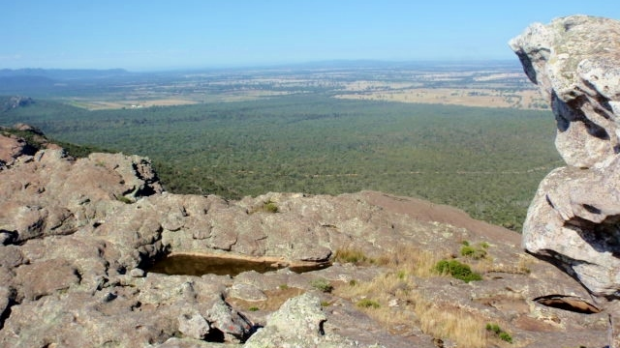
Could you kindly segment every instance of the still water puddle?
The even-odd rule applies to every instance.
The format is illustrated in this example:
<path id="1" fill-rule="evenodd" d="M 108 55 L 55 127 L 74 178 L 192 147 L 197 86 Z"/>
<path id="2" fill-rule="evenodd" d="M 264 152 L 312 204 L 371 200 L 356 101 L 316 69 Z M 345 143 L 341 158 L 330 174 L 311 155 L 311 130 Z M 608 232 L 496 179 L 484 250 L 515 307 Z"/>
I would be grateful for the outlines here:
<path id="1" fill-rule="evenodd" d="M 243 272 L 250 271 L 255 271 L 259 273 L 264 273 L 277 270 L 285 267 L 280 263 L 269 260 L 252 260 L 241 258 L 222 257 L 199 255 L 177 254 L 173 254 L 167 256 L 156 262 L 147 271 L 156 273 L 160 273 L 170 275 L 184 275 L 201 276 L 206 274 L 225 275 L 235 276 Z M 302 263 L 287 267 L 296 273 L 300 273 L 322 269 L 330 266 L 330 263 L 325 262 L 323 263 Z"/>

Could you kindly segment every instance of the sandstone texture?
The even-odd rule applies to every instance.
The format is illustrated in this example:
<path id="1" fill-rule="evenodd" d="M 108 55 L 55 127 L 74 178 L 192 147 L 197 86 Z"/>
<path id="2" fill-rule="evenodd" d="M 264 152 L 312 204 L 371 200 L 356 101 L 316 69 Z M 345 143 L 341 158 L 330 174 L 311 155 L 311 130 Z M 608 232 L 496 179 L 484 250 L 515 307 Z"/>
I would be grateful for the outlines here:
<path id="1" fill-rule="evenodd" d="M 583 16 L 558 18 L 547 25 L 536 23 L 527 28 L 524 33 L 510 41 L 510 45 L 518 56 L 529 79 L 538 86 L 551 105 L 557 124 L 556 147 L 568 166 L 552 170 L 541 183 L 529 209 L 523 232 L 523 246 L 529 252 L 554 264 L 573 277 L 593 294 L 599 306 L 606 308 L 615 322 L 613 347 L 620 347 L 619 307 L 617 301 L 620 296 L 620 196 L 619 120 L 620 114 L 620 22 L 611 19 Z"/>
<path id="2" fill-rule="evenodd" d="M 620 22 L 609 19 L 584 16 L 573 16 L 557 19 L 548 25 L 534 24 L 509 43 L 519 57 L 530 80 L 539 86 L 542 93 L 550 102 L 557 124 L 556 147 L 568 166 L 553 171 L 543 180 L 529 210 L 523 233 L 523 244 L 529 252 L 549 260 L 573 276 L 596 296 L 616 299 L 620 286 L 620 242 L 620 231 L 617 226 L 620 216 L 619 152 L 620 82 Z"/>
<path id="3" fill-rule="evenodd" d="M 607 318 L 602 314 L 583 315 L 544 305 L 534 299 L 553 294 L 545 303 L 570 299 L 571 303 L 591 303 L 590 294 L 564 273 L 521 252 L 519 234 L 472 219 L 460 210 L 410 198 L 367 192 L 329 196 L 276 192 L 231 202 L 216 196 L 180 195 L 164 192 L 147 158 L 117 154 L 96 154 L 75 160 L 60 149 L 43 149 L 32 155 L 22 154 L 0 170 L 0 347 L 371 347 L 456 347 L 455 338 L 428 328 L 442 326 L 442 311 L 479 319 L 481 325 L 475 330 L 485 335 L 484 323 L 499 323 L 519 347 L 604 346 Z M 179 254 L 272 263 L 274 270 L 263 274 L 253 269 L 229 274 L 168 274 L 151 271 L 152 266 L 167 255 Z M 441 275 L 417 276 L 396 268 L 404 250 L 467 262 L 482 273 L 484 280 L 470 283 Z M 371 285 L 388 275 L 398 280 L 377 299 L 377 308 L 362 308 L 358 302 L 369 299 L 367 294 L 340 295 L 339 288 Z M 393 260 L 389 263 L 332 262 L 338 250 L 354 250 L 373 260 Z M 463 257 L 460 251 L 464 242 L 485 246 L 485 256 L 477 260 Z M 301 273 L 291 271 L 298 265 L 324 265 L 327 261 L 333 265 Z M 433 308 L 437 317 L 423 318 L 417 313 L 423 307 Z M 490 336 L 488 346 L 510 346 Z M 277 212 L 265 208 L 266 204 L 277 205 Z"/>

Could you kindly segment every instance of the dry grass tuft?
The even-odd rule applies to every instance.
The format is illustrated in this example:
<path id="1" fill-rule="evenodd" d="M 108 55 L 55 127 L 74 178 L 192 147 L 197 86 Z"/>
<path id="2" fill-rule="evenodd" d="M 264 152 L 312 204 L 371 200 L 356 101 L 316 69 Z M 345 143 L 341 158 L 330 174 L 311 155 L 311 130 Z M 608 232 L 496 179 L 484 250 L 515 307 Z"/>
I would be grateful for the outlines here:
<path id="1" fill-rule="evenodd" d="M 495 263 L 495 260 L 488 258 L 484 259 L 479 262 L 474 264 L 472 267 L 473 270 L 480 273 L 498 273 L 515 274 L 528 275 L 531 271 L 530 267 L 534 264 L 535 260 L 533 257 L 525 254 L 519 254 L 518 257 L 519 258 L 517 262 L 507 263 Z"/>
<path id="2" fill-rule="evenodd" d="M 400 325 L 408 326 L 419 325 L 425 333 L 440 338 L 448 338 L 457 343 L 459 347 L 468 348 L 480 348 L 489 346 L 485 326 L 487 321 L 472 315 L 460 307 L 440 307 L 423 298 L 414 281 L 414 277 L 422 278 L 437 277 L 434 266 L 444 255 L 423 251 L 411 246 L 404 246 L 387 256 L 385 266 L 391 271 L 376 277 L 370 282 L 354 282 L 337 286 L 333 295 L 348 299 L 357 304 L 360 309 L 387 329 L 391 331 Z"/>
<path id="3" fill-rule="evenodd" d="M 487 335 L 485 331 L 486 321 L 478 318 L 457 307 L 440 307 L 424 299 L 411 279 L 403 278 L 401 272 L 392 272 L 377 277 L 371 281 L 352 285 L 344 285 L 336 288 L 334 295 L 349 299 L 358 304 L 359 308 L 387 329 L 400 325 L 419 325 L 424 332 L 435 337 L 448 338 L 456 342 L 460 348 L 480 348 L 488 346 Z"/>
<path id="4" fill-rule="evenodd" d="M 402 273 L 422 278 L 429 278 L 436 275 L 433 270 L 434 266 L 442 257 L 438 253 L 434 253 L 424 250 L 420 250 L 412 246 L 407 245 L 400 247 L 392 253 L 387 256 L 383 257 L 385 266 L 395 269 Z"/>
<path id="5" fill-rule="evenodd" d="M 415 309 L 416 315 L 418 316 L 421 328 L 424 332 L 435 337 L 448 337 L 457 343 L 459 347 L 470 348 L 482 348 L 488 346 L 487 336 L 485 330 L 486 321 L 466 313 L 463 309 L 456 307 L 449 308 L 445 307 L 441 308 L 431 303 L 424 300 L 418 294 L 414 297 L 417 299 Z"/>
<path id="6" fill-rule="evenodd" d="M 345 263 L 352 263 L 356 265 L 385 265 L 389 262 L 388 258 L 382 256 L 377 258 L 373 258 L 369 257 L 362 251 L 358 249 L 348 247 L 344 248 L 337 249 L 332 258 L 332 261 L 336 262 Z"/>
<path id="7" fill-rule="evenodd" d="M 333 261 L 343 263 L 348 263 L 359 264 L 368 262 L 369 258 L 360 250 L 351 248 L 342 248 L 344 249 L 339 249 L 335 252 L 333 257 Z"/>

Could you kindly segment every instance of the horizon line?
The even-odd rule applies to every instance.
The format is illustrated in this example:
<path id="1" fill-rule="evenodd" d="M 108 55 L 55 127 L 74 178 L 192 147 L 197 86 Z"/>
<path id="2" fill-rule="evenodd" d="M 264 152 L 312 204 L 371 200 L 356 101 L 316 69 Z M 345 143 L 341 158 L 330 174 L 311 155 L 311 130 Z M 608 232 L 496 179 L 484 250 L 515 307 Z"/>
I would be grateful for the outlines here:
<path id="1" fill-rule="evenodd" d="M 513 63 L 517 66 L 520 66 L 518 59 L 499 58 L 485 59 L 419 59 L 403 60 L 365 59 L 329 59 L 298 62 L 279 62 L 265 63 L 219 64 L 200 66 L 174 66 L 139 69 L 135 69 L 121 67 L 99 68 L 86 67 L 72 68 L 42 67 L 1 68 L 0 71 L 40 70 L 63 71 L 107 71 L 120 70 L 131 73 L 165 72 L 182 71 L 218 70 L 257 69 L 292 67 L 317 64 L 322 64 L 339 63 L 343 64 L 350 63 L 373 63 L 396 64 L 409 64 L 413 63 L 424 64 L 446 64 L 454 66 L 492 62 Z"/>

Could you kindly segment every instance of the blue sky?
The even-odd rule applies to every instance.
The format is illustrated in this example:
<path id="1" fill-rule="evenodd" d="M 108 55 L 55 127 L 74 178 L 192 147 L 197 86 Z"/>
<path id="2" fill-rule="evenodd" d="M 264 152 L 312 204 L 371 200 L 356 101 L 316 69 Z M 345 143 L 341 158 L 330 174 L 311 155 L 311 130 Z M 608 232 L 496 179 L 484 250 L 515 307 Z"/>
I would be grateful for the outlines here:
<path id="1" fill-rule="evenodd" d="M 506 43 L 533 22 L 547 23 L 556 17 L 574 14 L 585 14 L 620 19 L 620 4 L 606 0 L 513 0 L 509 1 L 403 0 L 182 0 L 104 0 L 98 1 L 76 0 L 20 0 L 3 3 L 0 24 L 0 68 L 124 68 L 137 71 L 166 69 L 263 65 L 343 59 L 412 60 L 445 60 L 458 61 L 515 58 Z"/>

